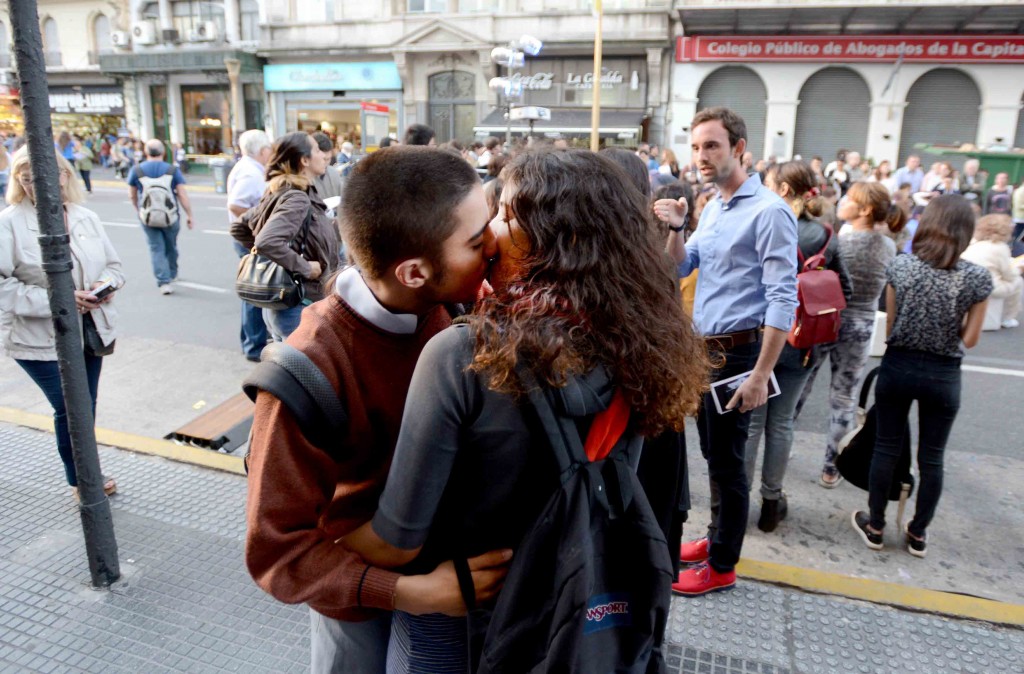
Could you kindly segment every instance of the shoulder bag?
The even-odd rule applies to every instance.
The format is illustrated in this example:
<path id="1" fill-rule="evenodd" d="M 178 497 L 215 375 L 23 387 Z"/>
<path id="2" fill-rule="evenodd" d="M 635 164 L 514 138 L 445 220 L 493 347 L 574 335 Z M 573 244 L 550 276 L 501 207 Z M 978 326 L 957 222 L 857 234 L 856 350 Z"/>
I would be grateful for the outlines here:
<path id="1" fill-rule="evenodd" d="M 240 260 L 235 283 L 236 294 L 244 301 L 257 307 L 274 310 L 282 310 L 294 307 L 302 303 L 304 299 L 302 278 L 286 269 L 278 263 L 263 255 L 255 247 Z M 312 217 L 312 206 L 307 213 L 300 231 L 297 252 L 304 257 L 306 241 Z"/>

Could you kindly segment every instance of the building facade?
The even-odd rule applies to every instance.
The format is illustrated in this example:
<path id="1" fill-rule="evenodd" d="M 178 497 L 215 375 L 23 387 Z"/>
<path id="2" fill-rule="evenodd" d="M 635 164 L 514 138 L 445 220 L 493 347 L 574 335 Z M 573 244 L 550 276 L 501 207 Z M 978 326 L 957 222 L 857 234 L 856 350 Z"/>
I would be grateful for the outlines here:
<path id="1" fill-rule="evenodd" d="M 747 121 L 751 149 L 757 157 L 822 156 L 827 162 L 841 149 L 856 150 L 877 161 L 903 162 L 910 153 L 920 154 L 925 163 L 939 158 L 914 147 L 923 144 L 993 148 L 1024 147 L 1024 33 L 1024 6 L 1017 3 L 967 1 L 956 5 L 917 1 L 895 5 L 875 0 L 860 2 L 746 2 L 740 10 L 705 0 L 691 0 L 678 4 L 680 27 L 672 73 L 672 144 L 681 148 L 688 144 L 688 122 L 698 110 L 715 105 L 728 105 L 740 111 Z"/>
<path id="2" fill-rule="evenodd" d="M 115 134 L 125 126 L 126 108 L 124 93 L 119 81 L 102 72 L 99 63 L 101 55 L 113 53 L 113 33 L 124 20 L 128 5 L 127 0 L 103 2 L 95 0 L 70 0 L 56 1 L 40 0 L 38 9 L 50 95 L 50 104 L 54 133 L 65 131 L 90 137 L 98 133 Z M 5 2 L 0 11 L 0 132 L 21 133 L 23 126 L 18 94 L 19 90 L 9 13 Z"/>
<path id="3" fill-rule="evenodd" d="M 358 142 L 364 105 L 387 107 L 390 133 L 399 135 L 411 123 L 425 123 L 434 128 L 440 141 L 502 134 L 508 127 L 502 98 L 487 88 L 490 78 L 507 73 L 491 61 L 491 50 L 527 34 L 544 41 L 542 53 L 513 74 L 524 82 L 526 93 L 523 102 L 551 108 L 552 120 L 538 125 L 538 132 L 578 138 L 589 137 L 589 103 L 594 84 L 592 66 L 595 19 L 586 0 L 264 0 L 259 55 L 267 60 L 265 80 L 273 133 L 321 127 Z M 599 78 L 603 96 L 602 134 L 609 142 L 636 143 L 645 135 L 661 135 L 667 110 L 673 16 L 671 0 L 606 0 L 604 7 L 604 67 Z M 516 122 L 512 133 L 522 134 L 528 127 Z"/>

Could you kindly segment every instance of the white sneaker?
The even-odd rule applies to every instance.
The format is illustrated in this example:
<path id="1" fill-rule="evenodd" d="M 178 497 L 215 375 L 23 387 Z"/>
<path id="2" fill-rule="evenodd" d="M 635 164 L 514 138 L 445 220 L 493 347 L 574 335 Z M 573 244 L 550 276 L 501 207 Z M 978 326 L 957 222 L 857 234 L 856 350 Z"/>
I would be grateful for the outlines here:
<path id="1" fill-rule="evenodd" d="M 1009 319 L 1001 322 L 1001 327 L 1004 328 L 1010 329 L 1018 327 L 1020 325 L 1018 319 Z"/>
<path id="2" fill-rule="evenodd" d="M 159 290 L 162 295 L 171 295 L 173 292 L 173 288 L 170 283 L 160 286 Z"/>

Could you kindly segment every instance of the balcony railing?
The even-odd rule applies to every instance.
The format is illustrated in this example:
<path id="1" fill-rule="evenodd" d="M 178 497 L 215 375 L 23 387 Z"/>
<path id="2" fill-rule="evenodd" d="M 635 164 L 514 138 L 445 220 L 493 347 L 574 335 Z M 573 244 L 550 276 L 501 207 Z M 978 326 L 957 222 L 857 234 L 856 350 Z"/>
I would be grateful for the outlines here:
<path id="1" fill-rule="evenodd" d="M 49 67 L 58 67 L 63 65 L 62 60 L 62 56 L 61 52 L 48 52 L 50 51 L 44 53 L 45 65 Z"/>
<path id="2" fill-rule="evenodd" d="M 89 65 L 100 65 L 100 57 L 104 55 L 114 53 L 112 49 L 104 49 L 96 51 L 88 51 L 88 61 Z"/>

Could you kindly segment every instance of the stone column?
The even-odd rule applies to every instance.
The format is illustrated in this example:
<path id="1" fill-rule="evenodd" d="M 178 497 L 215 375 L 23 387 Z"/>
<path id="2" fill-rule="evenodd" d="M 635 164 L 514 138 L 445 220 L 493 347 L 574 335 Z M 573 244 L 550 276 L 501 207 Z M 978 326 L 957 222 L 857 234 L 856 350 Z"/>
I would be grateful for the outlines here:
<path id="1" fill-rule="evenodd" d="M 763 156 L 755 159 L 766 159 L 771 155 L 776 155 L 778 159 L 787 159 L 792 157 L 793 152 L 797 110 L 800 100 L 767 100 L 767 109 Z"/>
<path id="2" fill-rule="evenodd" d="M 243 92 L 239 79 L 241 63 L 237 58 L 225 58 L 224 62 L 228 75 L 230 90 L 229 108 L 230 112 L 230 126 L 232 143 L 237 142 L 237 136 L 244 131 L 246 126 Z"/>

